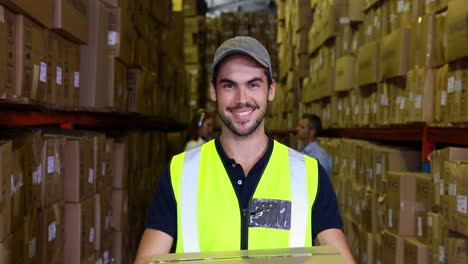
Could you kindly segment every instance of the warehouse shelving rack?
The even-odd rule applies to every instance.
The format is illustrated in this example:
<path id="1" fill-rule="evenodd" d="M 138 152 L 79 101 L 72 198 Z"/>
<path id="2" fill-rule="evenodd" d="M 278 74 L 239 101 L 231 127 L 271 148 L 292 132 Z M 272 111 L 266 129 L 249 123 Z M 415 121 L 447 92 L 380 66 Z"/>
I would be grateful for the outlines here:
<path id="1" fill-rule="evenodd" d="M 169 132 L 182 130 L 186 128 L 186 124 L 167 118 L 152 116 L 147 116 L 135 113 L 119 112 L 110 109 L 106 109 L 61 107 L 24 101 L 0 100 L 0 126 L 43 126 L 56 125 L 66 129 L 71 129 L 78 127 L 111 128 L 116 129 L 120 128 L 125 129 L 137 128 L 146 129 L 154 129 Z"/>
<path id="2" fill-rule="evenodd" d="M 421 159 L 423 163 L 423 171 L 429 171 L 429 154 L 436 149 L 437 144 L 465 146 L 468 146 L 468 127 L 440 127 L 429 125 L 408 125 L 408 126 L 377 128 L 347 128 L 329 129 L 323 130 L 321 136 L 325 137 L 358 139 L 384 142 L 421 143 L 422 148 L 421 151 L 422 155 Z M 272 130 L 271 133 L 278 136 L 285 136 L 293 133 L 295 130 Z"/>

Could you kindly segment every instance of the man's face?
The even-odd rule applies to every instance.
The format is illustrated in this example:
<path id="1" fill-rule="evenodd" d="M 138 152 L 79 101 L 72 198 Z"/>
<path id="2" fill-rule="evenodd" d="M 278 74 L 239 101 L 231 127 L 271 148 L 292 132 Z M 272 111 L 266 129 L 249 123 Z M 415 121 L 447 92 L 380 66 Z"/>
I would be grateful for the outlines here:
<path id="1" fill-rule="evenodd" d="M 307 140 L 309 137 L 310 132 L 309 127 L 309 123 L 308 119 L 302 118 L 299 122 L 298 126 L 296 128 L 297 133 L 297 137 L 301 140 Z"/>
<path id="2" fill-rule="evenodd" d="M 210 84 L 210 96 L 212 100 L 217 102 L 219 116 L 228 129 L 234 134 L 238 136 L 248 136 L 257 130 L 264 123 L 264 119 L 267 109 L 268 101 L 272 101 L 274 97 L 275 87 L 274 81 L 269 89 L 266 75 L 263 67 L 250 57 L 245 55 L 232 55 L 219 64 L 219 72 L 217 78 L 217 84 Z"/>

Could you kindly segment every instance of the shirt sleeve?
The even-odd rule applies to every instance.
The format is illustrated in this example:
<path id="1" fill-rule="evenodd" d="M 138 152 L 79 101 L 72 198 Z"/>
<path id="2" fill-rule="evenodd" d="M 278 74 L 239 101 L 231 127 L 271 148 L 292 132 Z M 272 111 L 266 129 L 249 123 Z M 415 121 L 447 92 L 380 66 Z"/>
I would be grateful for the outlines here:
<path id="1" fill-rule="evenodd" d="M 170 174 L 169 165 L 163 173 L 158 185 L 150 206 L 148 212 L 147 219 L 146 228 L 149 228 L 161 231 L 169 235 L 175 239 L 177 231 L 177 210 L 175 197 L 173 191 Z"/>
<path id="2" fill-rule="evenodd" d="M 318 188 L 316 198 L 312 207 L 312 240 L 315 240 L 318 234 L 323 231 L 329 229 L 339 229 L 343 230 L 343 225 L 338 206 L 336 195 L 331 183 L 330 179 L 324 169 L 319 163 L 319 173 Z"/>

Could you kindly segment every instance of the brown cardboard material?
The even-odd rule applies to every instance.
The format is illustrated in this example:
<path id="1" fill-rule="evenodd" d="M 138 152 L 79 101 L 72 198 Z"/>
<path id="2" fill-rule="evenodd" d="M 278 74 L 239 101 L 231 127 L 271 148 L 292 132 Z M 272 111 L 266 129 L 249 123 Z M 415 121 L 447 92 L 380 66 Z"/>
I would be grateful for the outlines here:
<path id="1" fill-rule="evenodd" d="M 65 143 L 63 136 L 51 135 L 46 134 L 44 137 L 44 142 L 42 154 L 42 170 L 41 174 L 42 176 L 41 200 L 42 208 L 45 208 L 59 201 L 63 201 L 64 189 L 63 182 L 64 172 L 63 147 Z"/>
<path id="2" fill-rule="evenodd" d="M 447 263 L 466 263 L 468 260 L 468 239 L 465 237 L 461 237 L 457 236 L 459 237 L 451 237 L 447 239 Z"/>
<path id="3" fill-rule="evenodd" d="M 16 81 L 14 77 L 17 68 L 16 51 L 17 47 L 16 38 L 16 15 L 12 12 L 6 8 L 0 5 L 0 11 L 3 15 L 3 19 L 0 19 L 0 54 L 4 54 L 5 59 L 1 60 L 0 65 L 0 98 L 13 98 L 15 94 L 16 85 Z"/>
<path id="4" fill-rule="evenodd" d="M 96 170 L 96 190 L 98 191 L 104 188 L 111 186 L 111 176 L 108 170 L 109 165 L 106 160 L 106 134 L 98 134 L 92 137 L 93 143 L 93 166 Z"/>
<path id="5" fill-rule="evenodd" d="M 353 56 L 345 56 L 340 58 L 336 61 L 335 78 L 335 91 L 345 91 L 350 90 L 354 88 L 355 80 L 354 81 L 355 74 L 355 70 L 356 58 Z"/>
<path id="6" fill-rule="evenodd" d="M 435 15 L 427 15 L 422 17 L 417 21 L 412 23 L 410 33 L 410 46 L 409 48 L 411 52 L 408 55 L 410 56 L 409 61 L 409 67 L 412 68 L 418 66 L 424 68 L 429 68 L 433 63 L 435 39 Z"/>
<path id="7" fill-rule="evenodd" d="M 83 136 L 79 138 L 67 138 L 64 148 L 64 165 L 66 169 L 64 177 L 64 200 L 68 203 L 77 203 L 92 196 L 95 192 L 96 188 L 96 180 L 98 172 L 94 166 L 93 158 L 93 143 L 91 138 Z"/>
<path id="8" fill-rule="evenodd" d="M 442 122 L 447 121 L 446 117 L 447 107 L 447 84 L 448 64 L 445 65 L 437 69 L 435 73 L 435 84 L 434 107 L 434 121 L 438 122 Z"/>
<path id="9" fill-rule="evenodd" d="M 80 105 L 88 107 L 107 107 L 107 101 L 109 97 L 108 84 L 108 61 L 107 56 L 109 51 L 108 46 L 108 26 L 110 10 L 99 1 L 91 1 L 89 7 L 89 19 L 88 23 L 93 26 L 89 27 L 88 38 L 88 45 L 81 46 L 80 67 Z"/>
<path id="10" fill-rule="evenodd" d="M 337 250 L 331 247 L 326 247 L 321 247 L 304 248 L 284 249 L 256 250 L 208 253 L 165 254 L 167 255 L 161 255 L 150 258 L 149 263 L 159 263 L 163 262 L 180 263 L 192 263 L 197 264 L 213 262 L 214 263 L 269 263 L 273 264 L 280 263 L 302 263 L 306 264 L 313 263 L 345 263 L 345 260 L 338 254 Z"/>
<path id="11" fill-rule="evenodd" d="M 416 226 L 415 212 L 416 206 L 416 173 L 402 172 L 388 172 L 387 177 L 387 195 L 386 200 L 388 209 L 387 210 L 387 220 L 386 227 L 391 231 L 403 237 L 412 236 L 416 234 L 415 226 Z"/>
<path id="12" fill-rule="evenodd" d="M 408 111 L 407 122 L 425 122 L 429 123 L 433 121 L 434 115 L 434 108 L 433 104 L 434 96 L 434 77 L 434 71 L 431 69 L 416 68 L 418 69 L 408 71 L 407 78 L 407 87 L 409 94 L 409 102 Z"/>
<path id="13" fill-rule="evenodd" d="M 48 30 L 47 35 L 48 51 L 47 49 L 48 57 L 48 64 L 47 79 L 50 80 L 46 92 L 44 101 L 51 104 L 55 104 L 59 102 L 63 104 L 64 90 L 63 92 L 64 73 L 65 75 L 64 66 L 64 39 L 54 32 Z"/>
<path id="14" fill-rule="evenodd" d="M 11 198 L 10 200 L 11 192 L 11 181 L 13 157 L 12 148 L 12 141 L 0 141 L 0 203 L 3 205 L 0 209 L 0 241 L 3 241 L 11 232 Z"/>
<path id="15" fill-rule="evenodd" d="M 64 257 L 64 228 L 63 207 L 63 203 L 55 203 L 45 208 L 39 212 L 39 227 L 38 229 L 39 233 L 38 237 L 39 263 L 44 263 L 58 264 L 63 263 Z"/>
<path id="16" fill-rule="evenodd" d="M 0 4 L 4 5 L 10 8 L 15 12 L 25 14 L 37 22 L 38 22 L 43 26 L 50 28 L 52 26 L 53 12 L 52 14 L 53 8 L 53 0 L 44 0 L 39 2 L 35 0 L 0 0 Z"/>
<path id="17" fill-rule="evenodd" d="M 413 264 L 422 264 L 429 263 L 430 258 L 429 257 L 429 249 L 427 245 L 416 240 L 411 238 L 406 238 L 404 242 L 404 263 Z"/>
<path id="18" fill-rule="evenodd" d="M 428 243 L 427 226 L 426 224 L 427 222 L 426 212 L 432 210 L 432 202 L 434 187 L 433 189 L 432 177 L 428 174 L 421 174 L 416 176 L 416 225 L 415 227 L 417 239 L 423 243 Z"/>
<path id="19" fill-rule="evenodd" d="M 58 30 L 61 34 L 82 44 L 87 43 L 88 39 L 88 10 L 89 0 L 80 0 L 76 1 L 64 0 L 54 0 L 53 13 L 53 27 L 51 28 Z"/>
<path id="20" fill-rule="evenodd" d="M 122 142 L 115 142 L 113 146 L 114 147 L 112 155 L 112 187 L 115 189 L 125 189 L 127 185 L 127 165 L 128 167 L 127 158 L 127 147 L 126 143 Z"/>
<path id="21" fill-rule="evenodd" d="M 386 230 L 384 230 L 382 235 L 383 239 L 383 262 L 384 264 L 397 263 L 404 263 L 404 239 Z"/>
<path id="22" fill-rule="evenodd" d="M 358 66 L 358 71 L 357 84 L 360 86 L 376 83 L 378 80 L 379 74 L 378 76 L 379 70 L 379 42 L 371 42 L 367 44 L 360 47 L 359 49 L 357 62 Z"/>
<path id="23" fill-rule="evenodd" d="M 436 263 L 442 258 L 443 260 L 445 253 L 443 252 L 438 252 L 441 250 L 438 248 L 445 246 L 445 238 L 447 235 L 447 229 L 443 215 L 438 213 L 428 212 L 427 215 L 427 237 L 428 245 L 430 245 L 431 253 L 432 263 Z"/>
<path id="24" fill-rule="evenodd" d="M 124 231 L 128 228 L 127 224 L 128 212 L 128 196 L 127 191 L 114 189 L 112 191 L 112 209 L 111 226 L 113 230 L 118 231 Z"/>
<path id="25" fill-rule="evenodd" d="M 9 237 L 5 239 L 0 242 L 0 259 L 6 263 L 13 263 L 13 257 L 14 259 L 13 251 L 12 246 L 13 248 L 13 236 L 9 236 Z"/>
<path id="26" fill-rule="evenodd" d="M 386 36 L 382 39 L 381 48 L 379 55 L 380 64 L 379 67 L 379 80 L 382 80 L 394 77 L 406 75 L 408 68 L 409 37 L 409 29 L 405 28 L 402 28 Z"/>
<path id="27" fill-rule="evenodd" d="M 122 60 L 125 64 L 129 65 L 133 63 L 135 52 L 135 48 L 137 36 L 133 25 L 130 19 L 130 13 L 128 9 L 122 8 L 110 8 L 108 31 L 108 39 L 109 51 L 111 56 L 116 57 Z"/>
<path id="28" fill-rule="evenodd" d="M 24 222 L 22 223 L 20 228 L 16 230 L 13 234 L 14 238 L 13 250 L 16 262 L 29 264 L 38 263 L 38 236 L 37 223 L 38 221 L 37 216 L 37 212 L 34 213 L 24 218 Z"/>
<path id="29" fill-rule="evenodd" d="M 111 222 L 112 215 L 111 200 L 111 196 L 112 190 L 110 187 L 100 191 L 95 197 L 96 231 L 95 250 L 103 252 L 106 250 L 110 251 L 111 242 L 109 245 L 109 239 L 112 235 Z"/>
<path id="30" fill-rule="evenodd" d="M 434 52 L 434 56 L 433 60 L 432 67 L 441 66 L 447 62 L 446 56 L 447 42 L 447 36 L 448 38 L 447 29 L 447 11 L 439 14 L 436 14 L 435 19 L 435 29 Z"/>
<path id="31" fill-rule="evenodd" d="M 468 6 L 464 0 L 452 0 L 448 2 L 447 19 L 447 43 L 446 56 L 448 63 L 464 57 L 468 56 L 468 49 L 465 48 L 468 46 L 468 40 L 466 37 L 468 34 L 468 26 L 466 22 L 468 9 Z"/>
<path id="32" fill-rule="evenodd" d="M 17 40 L 17 45 L 17 70 L 15 75 L 16 85 L 16 95 L 20 97 L 35 99 L 41 101 L 45 99 L 46 92 L 48 88 L 48 84 L 52 80 L 48 80 L 48 73 L 49 70 L 46 49 L 47 51 L 47 39 L 46 30 L 25 16 L 23 15 L 17 15 Z"/>
<path id="33" fill-rule="evenodd" d="M 66 238 L 64 245 L 64 256 L 68 264 L 69 263 L 83 263 L 90 258 L 94 259 L 94 247 L 96 238 L 95 205 L 95 197 L 90 198 L 79 203 L 65 203 L 64 208 L 64 226 Z"/>
<path id="34" fill-rule="evenodd" d="M 109 82 L 108 80 L 110 94 L 112 94 L 109 99 L 112 100 L 108 103 L 119 111 L 126 111 L 127 107 L 126 105 L 127 99 L 127 67 L 119 60 L 112 57 L 109 60 Z"/>

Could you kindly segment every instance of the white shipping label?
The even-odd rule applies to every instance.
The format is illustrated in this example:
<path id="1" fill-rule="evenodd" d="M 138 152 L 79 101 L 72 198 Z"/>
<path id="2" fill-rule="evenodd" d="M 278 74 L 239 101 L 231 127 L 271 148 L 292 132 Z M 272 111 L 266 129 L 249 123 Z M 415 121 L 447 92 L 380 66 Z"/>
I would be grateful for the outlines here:
<path id="1" fill-rule="evenodd" d="M 94 183 L 94 170 L 93 168 L 89 168 L 88 181 L 91 185 L 92 184 Z"/>
<path id="2" fill-rule="evenodd" d="M 377 108 L 377 103 L 374 102 L 373 107 L 373 112 L 376 113 L 377 113 L 378 107 Z"/>
<path id="3" fill-rule="evenodd" d="M 55 221 L 51 223 L 48 227 L 48 242 L 49 242 L 53 241 L 56 237 L 56 231 L 57 233 L 56 225 Z"/>
<path id="4" fill-rule="evenodd" d="M 350 22 L 350 21 L 349 17 L 341 17 L 339 20 L 340 24 L 349 24 Z"/>
<path id="5" fill-rule="evenodd" d="M 74 72 L 74 88 L 79 88 L 80 86 L 80 73 L 78 72 Z"/>
<path id="6" fill-rule="evenodd" d="M 37 185 L 38 183 L 38 175 L 37 171 L 33 171 L 32 176 L 32 181 L 34 185 Z"/>
<path id="7" fill-rule="evenodd" d="M 449 184 L 448 189 L 448 195 L 451 196 L 455 196 L 456 194 L 456 184 Z"/>
<path id="8" fill-rule="evenodd" d="M 100 259 L 96 260 L 95 264 L 103 264 L 103 262 L 102 258 L 98 258 Z"/>
<path id="9" fill-rule="evenodd" d="M 403 12 L 405 3 L 403 0 L 399 0 L 397 3 L 397 12 L 399 13 Z"/>
<path id="10" fill-rule="evenodd" d="M 103 262 L 104 260 L 103 264 L 108 264 L 109 262 L 109 255 L 108 251 L 105 251 L 103 254 Z"/>
<path id="11" fill-rule="evenodd" d="M 400 106 L 400 110 L 404 110 L 405 108 L 405 103 L 406 99 L 407 98 L 403 97 L 402 96 Z"/>
<path id="12" fill-rule="evenodd" d="M 392 208 L 389 208 L 388 211 L 388 225 L 391 229 L 393 226 L 393 217 L 392 212 L 393 214 Z"/>
<path id="13" fill-rule="evenodd" d="M 376 175 L 382 175 L 382 167 L 381 163 L 376 163 Z"/>
<path id="14" fill-rule="evenodd" d="M 359 114 L 359 106 L 355 106 L 354 110 L 354 114 L 357 115 Z"/>
<path id="15" fill-rule="evenodd" d="M 380 21 L 379 16 L 374 16 L 374 22 L 373 20 L 374 24 L 374 28 L 375 26 L 378 30 L 380 27 Z"/>
<path id="16" fill-rule="evenodd" d="M 93 243 L 95 238 L 95 230 L 94 228 L 90 228 L 89 235 L 89 242 Z"/>
<path id="17" fill-rule="evenodd" d="M 28 242 L 28 255 L 29 259 L 33 258 L 36 254 L 36 242 L 34 238 Z"/>
<path id="18" fill-rule="evenodd" d="M 421 216 L 419 216 L 418 219 L 418 236 L 421 237 L 423 236 L 423 232 L 422 227 L 423 220 Z"/>
<path id="19" fill-rule="evenodd" d="M 452 75 L 452 77 L 449 77 L 447 83 L 447 91 L 448 93 L 452 93 L 453 92 L 455 87 L 454 86 L 455 79 Z"/>
<path id="20" fill-rule="evenodd" d="M 443 196 L 444 194 L 444 180 L 440 180 L 440 187 L 439 192 L 440 190 L 440 195 Z"/>
<path id="21" fill-rule="evenodd" d="M 62 69 L 61 67 L 57 67 L 56 70 L 56 84 L 58 85 L 62 85 Z"/>
<path id="22" fill-rule="evenodd" d="M 422 97 L 421 95 L 417 95 L 415 99 L 415 107 L 416 109 L 420 109 L 422 105 Z"/>
<path id="23" fill-rule="evenodd" d="M 430 227 L 434 226 L 433 225 L 433 221 L 432 216 L 428 216 L 427 221 L 427 225 Z"/>
<path id="24" fill-rule="evenodd" d="M 458 79 L 459 80 L 455 80 L 454 89 L 456 91 L 461 91 L 462 89 L 462 80 Z"/>
<path id="25" fill-rule="evenodd" d="M 55 156 L 48 156 L 47 163 L 47 173 L 50 174 L 54 173 L 55 171 Z"/>
<path id="26" fill-rule="evenodd" d="M 3 23 L 5 22 L 4 13 L 4 7 L 0 5 L 0 22 Z"/>
<path id="27" fill-rule="evenodd" d="M 40 64 L 40 81 L 44 83 L 47 83 L 47 64 L 41 61 Z"/>
<path id="28" fill-rule="evenodd" d="M 117 43 L 118 36 L 118 32 L 114 31 L 108 31 L 108 45 L 113 46 L 115 46 Z"/>
<path id="29" fill-rule="evenodd" d="M 39 164 L 38 168 L 37 169 L 37 184 L 41 184 L 42 180 L 42 164 Z"/>
<path id="30" fill-rule="evenodd" d="M 467 214 L 467 197 L 462 195 L 457 195 L 457 212 L 465 214 Z"/>
<path id="31" fill-rule="evenodd" d="M 356 160 L 353 160 L 352 163 L 352 169 L 356 169 Z"/>
<path id="32" fill-rule="evenodd" d="M 438 253 L 439 257 L 439 262 L 443 262 L 444 264 L 445 260 L 445 250 L 444 246 L 439 246 L 439 255 Z"/>
<path id="33" fill-rule="evenodd" d="M 353 40 L 352 46 L 352 50 L 357 50 L 358 45 L 358 41 L 357 40 Z"/>
<path id="34" fill-rule="evenodd" d="M 373 26 L 369 25 L 366 31 L 367 36 L 373 35 L 372 34 L 372 27 Z"/>
<path id="35" fill-rule="evenodd" d="M 107 163 L 103 162 L 102 163 L 101 175 L 104 176 L 106 175 L 106 164 Z"/>
<path id="36" fill-rule="evenodd" d="M 445 90 L 441 92 L 441 106 L 446 106 L 447 104 L 447 90 L 446 92 Z"/>
<path id="37" fill-rule="evenodd" d="M 439 183 L 440 181 L 440 173 L 439 172 L 435 172 L 434 175 L 434 183 Z"/>

